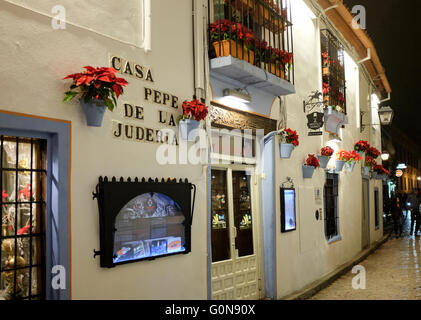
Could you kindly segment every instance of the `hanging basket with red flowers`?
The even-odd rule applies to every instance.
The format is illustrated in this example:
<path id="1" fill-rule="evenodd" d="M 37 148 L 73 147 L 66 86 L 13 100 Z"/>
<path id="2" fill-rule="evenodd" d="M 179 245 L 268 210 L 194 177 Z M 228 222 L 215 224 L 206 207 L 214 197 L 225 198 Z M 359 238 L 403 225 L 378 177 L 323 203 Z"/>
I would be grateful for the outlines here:
<path id="1" fill-rule="evenodd" d="M 334 152 L 334 151 L 331 147 L 327 146 L 322 148 L 321 149 L 321 155 L 319 155 L 317 156 L 320 163 L 320 167 L 322 168 L 326 168 L 330 159 Z"/>
<path id="2" fill-rule="evenodd" d="M 96 68 L 89 66 L 85 66 L 86 71 L 79 73 L 71 74 L 62 79 L 72 79 L 73 81 L 69 91 L 65 92 L 65 96 L 62 102 L 68 102 L 80 94 L 80 102 L 85 113 L 87 120 L 89 126 L 101 126 L 103 116 L 106 108 L 108 108 L 111 112 L 117 105 L 117 99 L 124 91 L 123 87 L 129 83 L 126 80 L 115 76 L 118 71 L 113 68 L 105 68 L 107 67 Z"/>
<path id="3" fill-rule="evenodd" d="M 208 113 L 208 107 L 194 96 L 192 101 L 184 101 L 182 105 L 183 113 L 178 119 L 181 139 L 188 141 L 194 141 L 197 136 L 197 130 L 199 126 L 201 120 L 205 119 Z"/>
<path id="4" fill-rule="evenodd" d="M 320 167 L 320 163 L 316 156 L 312 154 L 309 154 L 307 159 L 306 160 L 305 165 L 304 163 L 302 167 L 303 173 L 303 177 L 306 178 L 312 178 L 313 174 L 314 174 L 314 170 Z"/>
<path id="5" fill-rule="evenodd" d="M 280 157 L 283 158 L 290 158 L 293 149 L 299 145 L 299 136 L 296 131 L 289 128 L 285 128 L 285 129 L 279 131 L 280 137 L 281 135 L 280 150 Z"/>
<path id="6" fill-rule="evenodd" d="M 377 159 L 381 154 L 381 153 L 377 148 L 373 147 L 369 147 L 366 151 L 366 155 L 372 157 L 373 159 Z"/>
<path id="7" fill-rule="evenodd" d="M 354 150 L 359 153 L 360 156 L 362 157 L 365 152 L 371 147 L 368 141 L 362 140 L 358 141 L 354 144 Z"/>

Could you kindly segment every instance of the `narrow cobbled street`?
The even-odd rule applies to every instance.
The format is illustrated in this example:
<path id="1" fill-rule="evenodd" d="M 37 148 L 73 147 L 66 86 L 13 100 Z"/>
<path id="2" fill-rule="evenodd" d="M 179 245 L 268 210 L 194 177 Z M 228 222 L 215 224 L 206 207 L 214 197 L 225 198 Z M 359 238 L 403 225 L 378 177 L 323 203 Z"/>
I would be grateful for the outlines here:
<path id="1" fill-rule="evenodd" d="M 356 275 L 350 271 L 311 298 L 313 300 L 416 300 L 421 299 L 421 276 L 420 272 L 421 260 L 420 244 L 421 238 L 409 235 L 410 223 L 409 212 L 405 221 L 403 236 L 397 239 L 393 233 L 387 242 L 366 259 L 359 264 L 365 268 L 366 272 L 366 289 L 353 289 L 352 280 Z"/>

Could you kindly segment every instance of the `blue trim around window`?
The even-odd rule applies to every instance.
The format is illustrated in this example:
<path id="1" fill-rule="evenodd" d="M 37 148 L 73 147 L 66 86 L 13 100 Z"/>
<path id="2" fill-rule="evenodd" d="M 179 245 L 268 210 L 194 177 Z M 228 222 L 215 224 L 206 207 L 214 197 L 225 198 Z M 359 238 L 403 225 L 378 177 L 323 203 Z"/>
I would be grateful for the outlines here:
<path id="1" fill-rule="evenodd" d="M 70 176 L 69 178 L 70 158 L 70 149 L 71 123 L 69 122 L 51 119 L 37 118 L 31 115 L 3 113 L 0 109 L 0 135 L 28 137 L 43 139 L 47 139 L 47 183 L 46 239 L 46 298 L 49 300 L 70 300 L 70 240 L 69 227 L 70 223 L 69 208 L 70 201 L 69 196 Z M 66 284 L 65 289 L 54 290 L 51 285 L 53 275 L 51 272 L 53 265 L 60 265 L 64 267 L 66 271 Z"/>

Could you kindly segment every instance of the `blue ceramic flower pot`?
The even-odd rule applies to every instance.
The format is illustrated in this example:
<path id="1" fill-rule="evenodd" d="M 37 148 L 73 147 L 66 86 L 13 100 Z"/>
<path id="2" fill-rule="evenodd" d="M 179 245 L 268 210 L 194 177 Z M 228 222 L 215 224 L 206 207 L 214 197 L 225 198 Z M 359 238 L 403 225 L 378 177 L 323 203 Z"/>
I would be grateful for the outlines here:
<path id="1" fill-rule="evenodd" d="M 354 168 L 355 168 L 356 162 L 352 161 L 350 164 L 346 163 L 346 165 L 348 172 L 353 172 Z"/>
<path id="2" fill-rule="evenodd" d="M 184 120 L 180 120 L 179 125 L 179 131 L 181 139 L 185 141 L 195 141 L 196 138 L 198 134 L 198 129 L 200 122 L 196 120 L 188 119 Z"/>
<path id="3" fill-rule="evenodd" d="M 80 101 L 81 105 L 86 117 L 87 125 L 90 126 L 97 127 L 101 127 L 104 115 L 107 107 L 105 105 L 103 101 L 99 100 L 93 100 L 90 102 L 85 102 L 83 98 Z"/>
<path id="4" fill-rule="evenodd" d="M 320 163 L 320 167 L 324 169 L 326 168 L 329 162 L 331 157 L 318 155 L 319 156 L 317 156 Z"/>
<path id="5" fill-rule="evenodd" d="M 338 172 L 342 171 L 343 168 L 346 162 L 345 160 L 336 160 L 336 171 Z"/>
<path id="6" fill-rule="evenodd" d="M 280 148 L 280 158 L 290 158 L 291 156 L 291 154 L 294 148 L 294 145 L 290 143 L 280 143 L 279 150 Z"/>
<path id="7" fill-rule="evenodd" d="M 303 173 L 303 177 L 308 179 L 312 178 L 315 168 L 316 167 L 304 165 L 302 167 Z"/>

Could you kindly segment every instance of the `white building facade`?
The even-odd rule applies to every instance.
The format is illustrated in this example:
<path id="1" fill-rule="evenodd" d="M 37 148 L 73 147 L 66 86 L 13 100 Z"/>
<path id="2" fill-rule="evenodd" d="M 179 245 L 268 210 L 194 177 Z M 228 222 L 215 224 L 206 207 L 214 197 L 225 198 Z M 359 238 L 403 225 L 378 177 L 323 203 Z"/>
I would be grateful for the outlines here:
<path id="1" fill-rule="evenodd" d="M 283 76 L 239 55 L 214 57 L 209 37 L 208 24 L 240 11 L 259 25 L 259 1 L 243 0 L 240 9 L 226 1 L 204 1 L 131 0 L 116 4 L 109 1 L 62 1 L 60 7 L 53 1 L 7 0 L 0 4 L 1 56 L 3 70 L 0 80 L 0 125 L 3 197 L 2 218 L 2 244 L 12 239 L 21 252 L 26 250 L 21 230 L 26 224 L 33 227 L 27 237 L 40 234 L 40 246 L 35 252 L 22 254 L 24 272 L 13 271 L 29 285 L 13 289 L 13 279 L 2 275 L 0 291 L 18 291 L 20 297 L 56 299 L 238 299 L 283 298 L 302 289 L 348 262 L 383 237 L 382 182 L 363 175 L 360 162 L 352 171 L 336 171 L 334 158 L 325 169 L 317 169 L 310 180 L 303 178 L 302 166 L 308 154 L 318 154 L 322 147 L 329 146 L 336 150 L 353 150 L 355 141 L 366 140 L 374 147 L 381 148 L 381 131 L 375 111 L 384 91 L 389 91 L 384 74 L 380 80 L 372 76 L 373 66 L 365 63 L 350 39 L 323 11 L 324 4 L 314 0 L 281 1 L 281 16 L 260 28 L 259 37 L 272 37 L 273 46 L 293 53 L 293 68 L 285 70 Z M 170 229 L 150 229 L 150 237 L 141 244 L 151 250 L 165 250 L 165 254 L 120 264 L 114 259 L 112 268 L 104 267 L 106 227 L 101 217 L 106 215 L 91 194 L 98 192 L 99 177 L 131 179 L 180 179 L 196 186 L 189 199 L 194 207 L 187 215 L 180 201 L 184 217 L 182 240 L 186 253 L 171 255 Z M 129 82 L 114 111 L 106 111 L 101 128 L 88 126 L 78 101 L 63 103 L 63 97 L 71 83 L 64 76 L 82 71 L 83 66 L 112 67 Z M 308 128 L 309 117 L 310 110 L 302 105 L 314 91 L 323 91 L 323 77 L 321 31 L 327 29 L 343 47 L 346 109 L 340 112 L 337 132 L 327 132 L 325 123 L 317 130 Z M 201 126 L 204 130 L 198 143 L 181 141 L 175 119 L 182 113 L 182 102 L 191 99 L 195 95 L 209 106 L 209 115 Z M 295 218 L 293 231 L 283 233 L 281 191 L 284 187 L 295 191 Z M 299 144 L 288 159 L 280 157 L 278 129 L 291 128 L 299 133 Z M 242 88 L 251 101 L 246 103 L 230 102 L 223 90 Z M 335 199 L 334 231 L 326 220 L 326 192 L 331 192 Z M 175 130 L 177 136 L 168 143 L 162 142 L 161 129 Z M 13 252 L 2 246 L 2 272 Z M 122 195 L 117 192 L 103 197 L 104 207 Z M 21 195 L 28 185 L 31 192 L 24 212 Z M 29 180 L 21 183 L 20 175 L 30 171 Z M 231 144 L 224 144 L 224 135 L 232 138 Z M 239 149 L 233 146 L 236 136 L 241 143 Z M 174 159 L 167 154 L 168 149 L 177 152 Z M 43 147 L 46 152 L 34 160 Z M 19 146 L 31 145 L 28 152 Z M 319 130 L 321 135 L 308 135 Z M 46 175 L 38 179 L 38 172 Z"/>

